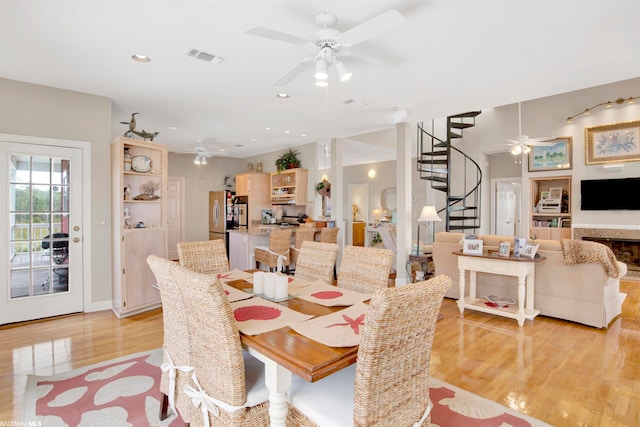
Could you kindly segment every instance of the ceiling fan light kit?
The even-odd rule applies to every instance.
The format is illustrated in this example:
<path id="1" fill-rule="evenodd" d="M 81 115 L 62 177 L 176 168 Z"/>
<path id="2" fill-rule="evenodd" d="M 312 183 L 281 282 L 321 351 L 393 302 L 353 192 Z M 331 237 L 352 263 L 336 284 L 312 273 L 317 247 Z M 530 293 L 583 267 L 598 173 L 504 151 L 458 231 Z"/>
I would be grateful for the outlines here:
<path id="1" fill-rule="evenodd" d="M 519 132 L 519 136 L 517 140 L 507 138 L 507 141 L 512 142 L 509 152 L 513 155 L 528 154 L 532 150 L 531 146 L 548 146 L 553 145 L 556 143 L 551 141 L 555 139 L 555 137 L 543 137 L 531 138 L 526 135 L 522 134 L 521 117 L 521 104 L 519 101 L 518 106 Z"/>

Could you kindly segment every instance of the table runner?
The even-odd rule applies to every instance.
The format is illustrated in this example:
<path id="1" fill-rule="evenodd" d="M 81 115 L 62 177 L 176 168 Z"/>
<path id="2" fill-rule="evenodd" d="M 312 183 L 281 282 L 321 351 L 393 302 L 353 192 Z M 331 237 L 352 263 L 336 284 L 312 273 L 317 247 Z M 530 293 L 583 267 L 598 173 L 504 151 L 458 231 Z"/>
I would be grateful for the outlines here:
<path id="1" fill-rule="evenodd" d="M 300 322 L 312 318 L 313 316 L 300 313 L 279 304 L 271 302 L 259 297 L 250 298 L 250 299 L 233 302 L 231 305 L 238 328 L 241 332 L 247 335 L 257 335 L 284 327 L 291 323 Z"/>
<path id="2" fill-rule="evenodd" d="M 300 334 L 331 347 L 350 347 L 359 345 L 365 322 L 368 305 L 360 302 L 350 307 L 328 315 L 320 316 L 310 320 L 288 324 L 291 328 Z"/>
<path id="3" fill-rule="evenodd" d="M 330 307 L 335 306 L 350 306 L 371 299 L 372 295 L 338 287 L 326 284 L 322 282 L 315 282 L 300 290 L 303 290 L 297 297 L 314 303 Z"/>

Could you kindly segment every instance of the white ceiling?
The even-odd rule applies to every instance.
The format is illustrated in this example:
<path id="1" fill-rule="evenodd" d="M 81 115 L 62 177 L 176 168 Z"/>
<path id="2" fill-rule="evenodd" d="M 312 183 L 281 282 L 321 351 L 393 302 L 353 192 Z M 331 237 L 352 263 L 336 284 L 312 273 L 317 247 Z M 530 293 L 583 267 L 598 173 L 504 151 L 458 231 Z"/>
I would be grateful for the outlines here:
<path id="1" fill-rule="evenodd" d="M 206 148 L 221 155 L 240 158 L 336 137 L 345 138 L 391 127 L 389 116 L 395 105 L 408 110 L 407 122 L 415 122 L 624 80 L 640 76 L 640 2 L 636 0 L 386 1 L 226 1 L 0 0 L 0 77 L 109 97 L 113 100 L 112 136 L 122 135 L 132 112 L 139 112 L 136 129 L 159 133 L 155 140 L 178 152 L 192 149 L 202 139 Z M 351 80 L 341 84 L 331 69 L 328 89 L 315 87 L 312 68 L 282 88 L 271 85 L 308 54 L 303 47 L 245 34 L 250 27 L 261 26 L 309 39 L 316 33 L 315 14 L 328 10 L 339 17 L 335 27 L 343 32 L 393 7 L 405 16 L 408 24 L 373 39 L 344 50 L 372 62 L 347 62 L 354 73 Z M 185 56 L 190 47 L 220 56 L 225 60 L 218 66 Z M 130 56 L 139 53 L 151 57 L 151 63 L 135 63 Z M 367 151 L 357 145 L 352 150 L 361 162 Z M 367 105 L 356 109 L 343 102 L 352 99 Z M 285 91 L 291 98 L 278 100 L 275 94 Z"/>

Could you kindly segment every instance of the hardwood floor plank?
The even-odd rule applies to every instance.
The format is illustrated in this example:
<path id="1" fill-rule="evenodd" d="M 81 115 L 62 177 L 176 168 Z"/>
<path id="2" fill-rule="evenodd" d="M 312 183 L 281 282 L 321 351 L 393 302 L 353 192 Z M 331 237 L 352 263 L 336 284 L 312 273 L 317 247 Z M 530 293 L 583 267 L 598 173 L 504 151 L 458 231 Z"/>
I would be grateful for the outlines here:
<path id="1" fill-rule="evenodd" d="M 622 281 L 620 289 L 628 294 L 621 316 L 613 320 L 608 329 L 597 329 L 540 315 L 520 328 L 515 320 L 467 310 L 461 317 L 454 300 L 444 300 L 441 312 L 445 317 L 437 324 L 431 362 L 432 376 L 556 426 L 596 426 L 637 427 L 640 419 L 640 281 Z M 28 374 L 45 375 L 62 372 L 129 354 L 162 347 L 162 312 L 158 309 L 120 320 L 110 311 L 64 316 L 57 318 L 0 327 L 0 391 L 0 421 L 20 421 L 25 382 Z"/>

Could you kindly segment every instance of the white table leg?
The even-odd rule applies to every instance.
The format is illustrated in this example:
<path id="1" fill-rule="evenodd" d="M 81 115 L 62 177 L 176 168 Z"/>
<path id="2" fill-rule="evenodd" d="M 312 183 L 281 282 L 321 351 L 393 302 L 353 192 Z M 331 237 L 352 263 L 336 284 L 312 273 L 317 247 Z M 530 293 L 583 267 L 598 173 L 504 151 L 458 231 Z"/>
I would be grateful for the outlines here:
<path id="1" fill-rule="evenodd" d="M 292 373 L 275 362 L 259 353 L 249 349 L 250 354 L 265 363 L 265 381 L 266 385 L 269 390 L 269 400 L 270 404 L 269 411 L 271 427 L 286 427 L 286 422 L 288 410 L 287 403 L 287 391 L 290 387 L 292 382 Z"/>
<path id="2" fill-rule="evenodd" d="M 470 297 L 473 301 L 477 296 L 477 272 L 473 270 L 470 270 Z"/>
<path id="3" fill-rule="evenodd" d="M 465 287 L 465 270 L 461 268 L 460 270 L 459 268 L 459 288 L 460 292 L 459 299 L 457 303 L 459 308 L 460 313 L 462 314 L 464 313 L 464 309 Z"/>
<path id="4" fill-rule="evenodd" d="M 518 308 L 517 319 L 519 326 L 523 326 L 525 319 L 524 305 L 525 303 L 525 276 L 521 274 L 518 278 Z"/>
<path id="5" fill-rule="evenodd" d="M 535 271 L 532 267 L 531 270 L 527 276 L 526 281 L 526 308 L 530 310 L 534 310 L 535 304 L 534 305 L 535 285 Z"/>

